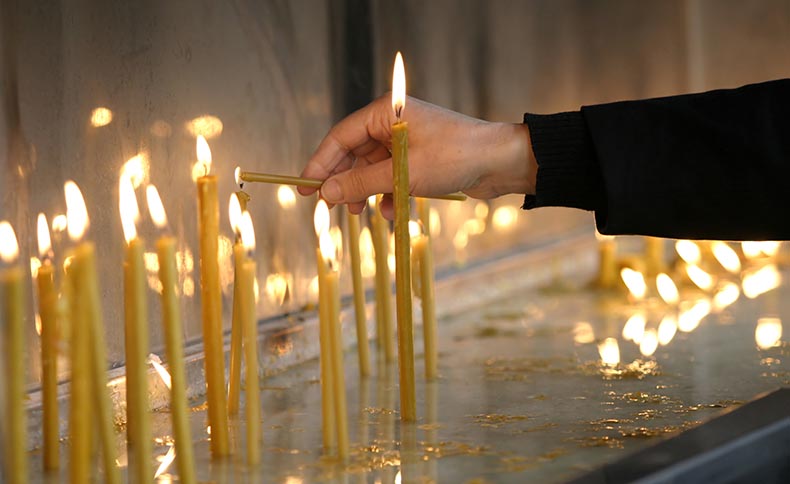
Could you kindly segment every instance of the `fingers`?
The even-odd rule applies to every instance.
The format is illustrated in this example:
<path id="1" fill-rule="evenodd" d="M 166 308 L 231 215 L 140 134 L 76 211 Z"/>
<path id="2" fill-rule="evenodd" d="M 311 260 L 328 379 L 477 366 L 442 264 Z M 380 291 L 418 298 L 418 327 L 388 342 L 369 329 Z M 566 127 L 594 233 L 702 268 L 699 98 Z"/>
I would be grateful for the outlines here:
<path id="1" fill-rule="evenodd" d="M 348 206 L 349 211 L 353 214 L 359 214 L 364 210 L 366 203 L 367 202 L 355 202 L 353 203 L 349 203 Z"/>
<path id="2" fill-rule="evenodd" d="M 382 118 L 386 120 L 389 114 L 385 109 L 387 104 L 377 100 L 345 118 L 333 127 L 322 141 L 302 172 L 301 176 L 311 178 L 325 180 L 334 172 L 338 171 L 337 167 L 351 152 L 362 147 L 374 149 L 375 145 L 370 142 L 389 139 L 389 122 L 381 122 Z M 299 191 L 303 196 L 313 193 L 315 189 L 300 187 Z"/>
<path id="3" fill-rule="evenodd" d="M 391 221 L 394 220 L 394 204 L 392 194 L 384 194 L 381 199 L 379 204 L 379 208 L 382 214 L 386 219 Z"/>
<path id="4" fill-rule="evenodd" d="M 327 202 L 336 204 L 347 203 L 363 202 L 371 195 L 380 193 L 391 192 L 393 184 L 392 179 L 392 163 L 391 159 L 364 166 L 356 167 L 333 176 L 326 181 L 321 188 L 321 195 Z"/>

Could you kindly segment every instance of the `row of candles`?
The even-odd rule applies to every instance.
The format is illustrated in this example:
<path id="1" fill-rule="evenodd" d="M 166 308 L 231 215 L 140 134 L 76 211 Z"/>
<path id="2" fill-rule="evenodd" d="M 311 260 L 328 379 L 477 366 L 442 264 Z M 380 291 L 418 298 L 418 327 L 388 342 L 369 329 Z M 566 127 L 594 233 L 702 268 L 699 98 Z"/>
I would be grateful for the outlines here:
<path id="1" fill-rule="evenodd" d="M 723 241 L 702 241 L 678 240 L 673 244 L 679 258 L 674 271 L 666 266 L 664 258 L 664 240 L 651 238 L 645 239 L 643 257 L 617 257 L 616 238 L 598 235 L 599 247 L 599 270 L 595 282 L 598 287 L 610 289 L 621 284 L 627 289 L 630 301 L 630 315 L 622 330 L 623 340 L 635 342 L 643 356 L 652 356 L 660 345 L 668 345 L 678 331 L 688 333 L 697 328 L 702 320 L 712 312 L 721 312 L 739 299 L 740 295 L 753 299 L 777 288 L 781 282 L 781 274 L 778 269 L 780 242 L 740 242 L 740 255 L 732 245 Z M 755 340 L 759 349 L 765 350 L 780 344 L 782 332 L 781 318 L 773 316 L 759 318 L 755 331 Z M 609 337 L 598 344 L 603 364 L 614 368 L 620 361 L 618 339 Z M 589 343 L 595 341 L 590 323 L 578 322 L 574 330 L 574 340 L 578 343 Z M 675 280 L 683 278 L 698 291 L 702 291 L 704 296 L 697 295 L 688 300 L 682 300 L 679 288 Z M 647 314 L 656 312 L 663 314 L 657 327 L 649 328 L 647 324 Z M 647 298 L 652 291 L 666 307 L 658 307 Z M 769 300 L 769 310 L 777 310 Z"/>
<path id="2" fill-rule="evenodd" d="M 56 361 L 61 328 L 69 327 L 71 375 L 69 428 L 71 482 L 90 481 L 95 443 L 92 423 L 98 418 L 98 436 L 106 482 L 121 482 L 113 450 L 114 422 L 106 380 L 106 354 L 95 245 L 87 236 L 90 222 L 82 192 L 72 180 L 64 185 L 68 234 L 74 245 L 67 252 L 59 292 L 48 223 L 44 214 L 38 216 L 38 242 L 41 263 L 36 272 L 42 345 L 43 450 L 45 471 L 59 469 L 59 438 Z M 242 365 L 245 369 L 247 452 L 248 465 L 256 465 L 260 458 L 261 426 L 257 347 L 255 233 L 247 204 L 250 196 L 240 190 L 230 197 L 230 219 L 236 238 L 234 249 L 234 280 L 229 381 L 226 388 L 218 253 L 219 209 L 217 177 L 210 173 L 211 152 L 204 137 L 198 135 L 196 149 L 203 175 L 197 178 L 203 340 L 207 406 L 213 457 L 229 455 L 228 416 L 238 413 Z M 393 109 L 398 120 L 393 126 L 394 222 L 397 331 L 402 420 L 416 420 L 412 308 L 412 289 L 422 300 L 425 348 L 425 377 L 430 380 L 437 376 L 436 322 L 433 295 L 433 264 L 429 231 L 430 206 L 427 200 L 416 199 L 419 222 L 410 220 L 410 196 L 408 192 L 408 127 L 400 120 L 405 104 L 405 73 L 399 52 L 393 82 Z M 136 231 L 141 215 L 132 179 L 123 171 L 119 183 L 119 205 L 126 246 L 123 267 L 126 370 L 127 436 L 136 481 L 148 480 L 152 440 L 147 385 L 148 324 L 147 291 L 144 257 L 145 243 Z M 319 319 L 323 436 L 325 452 L 334 449 L 341 460 L 348 456 L 348 429 L 346 411 L 336 245 L 330 234 L 329 208 L 319 200 L 314 220 L 318 242 Z M 195 482 L 192 441 L 188 422 L 182 324 L 177 290 L 176 239 L 169 233 L 166 212 L 156 187 L 148 184 L 145 195 L 151 219 L 162 234 L 156 243 L 166 352 L 169 365 L 174 442 L 180 481 Z M 17 240 L 12 226 L 0 221 L 0 258 L 7 266 L 0 275 L 5 304 L 8 429 L 5 446 L 9 453 L 7 469 L 10 482 L 27 482 L 27 449 L 23 355 L 24 287 Z M 387 362 L 394 360 L 391 287 L 388 257 L 389 225 L 374 204 L 370 231 L 376 258 L 376 316 L 378 345 Z M 364 286 L 361 273 L 359 215 L 348 214 L 358 358 L 361 377 L 370 373 Z"/>

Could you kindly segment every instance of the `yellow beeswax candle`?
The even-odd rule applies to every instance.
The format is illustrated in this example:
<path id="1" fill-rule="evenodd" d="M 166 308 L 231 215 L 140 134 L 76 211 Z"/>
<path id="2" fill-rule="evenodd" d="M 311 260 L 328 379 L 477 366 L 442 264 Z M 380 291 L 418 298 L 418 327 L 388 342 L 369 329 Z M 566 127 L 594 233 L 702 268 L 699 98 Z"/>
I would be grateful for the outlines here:
<path id="1" fill-rule="evenodd" d="M 106 385 L 107 364 L 98 280 L 96 270 L 95 245 L 89 241 L 81 241 L 89 226 L 89 220 L 84 200 L 78 187 L 72 180 L 63 185 L 66 197 L 69 237 L 79 244 L 74 248 L 69 272 L 72 312 L 72 419 L 70 428 L 72 449 L 71 470 L 73 482 L 87 482 L 91 473 L 90 466 L 90 456 L 92 445 L 90 435 L 98 419 L 99 440 L 103 461 L 105 481 L 111 484 L 120 483 L 120 474 L 116 464 L 114 428 L 108 391 Z"/>
<path id="2" fill-rule="evenodd" d="M 38 270 L 36 279 L 38 294 L 38 305 L 41 324 L 41 359 L 42 371 L 41 378 L 43 417 L 43 467 L 45 471 L 55 471 L 59 469 L 59 413 L 57 397 L 58 307 L 58 295 L 55 287 L 51 240 L 46 215 L 39 213 L 37 223 L 38 245 L 42 263 Z"/>
<path id="3" fill-rule="evenodd" d="M 317 273 L 319 285 L 319 333 L 320 355 L 321 402 L 322 422 L 322 435 L 324 452 L 328 453 L 335 443 L 335 422 L 332 369 L 331 361 L 331 330 L 329 293 L 326 279 L 328 270 L 325 260 L 319 246 L 316 250 Z M 320 239 L 321 234 L 328 231 L 330 222 L 328 207 L 324 201 L 320 200 L 316 207 L 314 219 L 315 230 Z"/>
<path id="4" fill-rule="evenodd" d="M 6 477 L 10 483 L 26 484 L 28 475 L 27 450 L 27 421 L 25 407 L 25 359 L 24 316 L 25 300 L 22 267 L 18 264 L 19 248 L 15 233 L 10 223 L 3 221 L 0 225 L 0 258 L 4 264 L 12 264 L 0 274 L 0 285 L 3 295 L 4 303 L 2 315 L 6 330 L 4 354 L 7 375 L 5 381 L 7 391 L 6 414 Z"/>
<path id="5" fill-rule="evenodd" d="M 191 484 L 196 482 L 194 467 L 193 449 L 189 419 L 190 412 L 186 396 L 186 374 L 184 366 L 183 333 L 179 302 L 177 294 L 178 276 L 175 253 L 176 241 L 172 236 L 164 235 L 157 240 L 156 247 L 159 264 L 159 276 L 162 287 L 162 320 L 164 329 L 165 345 L 171 379 L 171 388 L 170 409 L 173 421 L 174 444 L 176 451 L 176 463 L 180 482 Z M 163 229 L 167 226 L 166 214 L 157 190 L 153 185 L 148 185 L 147 190 L 148 205 L 152 220 L 158 228 Z"/>
<path id="6" fill-rule="evenodd" d="M 338 457 L 342 460 L 347 459 L 349 450 L 347 412 L 343 356 L 344 352 L 341 327 L 339 317 L 340 304 L 339 287 L 339 278 L 336 259 L 336 247 L 328 231 L 323 231 L 319 237 L 320 251 L 325 264 L 324 287 L 326 296 L 324 300 L 328 307 L 327 312 L 328 319 L 330 363 L 332 376 L 332 395 L 334 400 L 335 426 Z"/>
<path id="7" fill-rule="evenodd" d="M 367 321 L 365 309 L 365 288 L 362 279 L 360 248 L 359 244 L 360 236 L 360 215 L 349 213 L 349 245 L 350 249 L 352 278 L 357 340 L 358 351 L 359 369 L 361 376 L 366 376 L 370 374 L 370 367 L 367 328 Z"/>
<path id="8" fill-rule="evenodd" d="M 244 352 L 246 369 L 245 380 L 245 409 L 247 437 L 247 465 L 254 466 L 260 462 L 261 422 L 260 397 L 258 374 L 257 333 L 254 285 L 256 270 L 256 263 L 246 254 L 251 254 L 255 247 L 254 230 L 249 212 L 244 212 L 240 227 L 245 254 L 243 262 L 238 267 L 240 271 L 237 281 L 240 287 L 240 305 L 244 344 Z"/>
<path id="9" fill-rule="evenodd" d="M 228 415 L 237 415 L 239 411 L 242 353 L 242 330 L 240 315 L 241 311 L 240 304 L 241 297 L 238 277 L 245 254 L 239 233 L 239 225 L 242 215 L 241 200 L 237 192 L 231 195 L 229 203 L 229 219 L 233 230 L 236 235 L 236 241 L 233 246 L 234 274 L 231 338 L 231 348 L 228 393 Z"/>
<path id="10" fill-rule="evenodd" d="M 378 201 L 372 206 L 371 223 L 371 236 L 374 246 L 376 271 L 375 276 L 376 309 L 377 321 L 377 339 L 380 351 L 382 351 L 387 362 L 394 361 L 395 356 L 393 336 L 394 330 L 392 316 L 391 277 L 388 261 L 389 253 L 389 232 L 388 223 L 380 213 Z M 375 201 L 377 197 L 371 197 L 371 202 Z"/>
<path id="11" fill-rule="evenodd" d="M 423 332 L 425 359 L 425 376 L 427 380 L 434 380 L 438 375 L 437 322 L 436 318 L 434 284 L 435 272 L 430 231 L 430 203 L 427 199 L 417 198 L 416 203 L 417 212 L 423 232 L 412 249 L 417 251 L 420 266 L 421 290 L 421 300 L 423 319 Z M 422 246 L 417 249 L 417 245 Z"/>
<path id="12" fill-rule="evenodd" d="M 664 258 L 664 239 L 655 237 L 645 237 L 645 254 L 646 264 L 645 264 L 647 276 L 654 277 L 666 270 Z"/>
<path id="13" fill-rule="evenodd" d="M 127 244 L 124 262 L 124 298 L 126 358 L 127 433 L 134 457 L 131 461 L 135 469 L 134 474 L 138 482 L 151 481 L 151 470 L 152 436 L 149 409 L 146 360 L 148 352 L 147 303 L 147 284 L 143 256 L 145 243 L 137 235 L 135 219 L 139 217 L 139 210 L 133 186 L 128 178 L 122 177 L 119 185 L 120 197 L 120 211 L 124 235 Z"/>
<path id="14" fill-rule="evenodd" d="M 614 237 L 600 234 L 596 232 L 596 237 L 599 243 L 599 271 L 597 281 L 597 285 L 602 288 L 612 288 L 618 283 L 618 276 L 616 256 L 616 241 Z"/>
<path id="15" fill-rule="evenodd" d="M 392 105 L 398 121 L 392 125 L 393 192 L 396 274 L 396 306 L 398 337 L 398 352 L 401 410 L 401 418 L 405 421 L 416 421 L 412 308 L 411 287 L 409 220 L 410 206 L 408 152 L 408 124 L 400 120 L 405 104 L 405 75 L 402 57 L 399 51 L 394 66 Z"/>
<path id="16" fill-rule="evenodd" d="M 224 376 L 224 360 L 221 297 L 218 256 L 219 226 L 219 212 L 216 176 L 209 175 L 211 160 L 211 152 L 204 137 L 198 135 L 197 150 L 199 163 L 203 164 L 206 174 L 197 180 L 198 198 L 201 289 L 203 342 L 205 355 L 204 360 L 207 390 L 208 415 L 211 428 L 211 450 L 213 458 L 219 458 L 230 454 Z"/>

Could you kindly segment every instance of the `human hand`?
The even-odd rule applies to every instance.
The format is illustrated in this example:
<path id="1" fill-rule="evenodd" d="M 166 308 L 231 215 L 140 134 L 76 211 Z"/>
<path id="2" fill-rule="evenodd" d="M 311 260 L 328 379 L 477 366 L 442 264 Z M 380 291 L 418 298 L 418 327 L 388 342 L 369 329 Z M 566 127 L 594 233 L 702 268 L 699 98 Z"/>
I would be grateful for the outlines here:
<path id="1" fill-rule="evenodd" d="M 415 196 L 434 196 L 461 191 L 474 198 L 491 198 L 510 193 L 534 193 L 537 165 L 531 146 L 528 128 L 523 124 L 493 123 L 472 118 L 410 97 L 405 106 L 403 120 L 409 122 L 409 192 Z M 310 159 L 302 173 L 303 177 L 326 180 L 320 190 L 323 198 L 331 204 L 347 204 L 353 213 L 361 213 L 369 195 L 385 193 L 380 209 L 386 218 L 393 218 L 392 200 L 393 178 L 391 153 L 391 126 L 395 119 L 389 93 L 347 117 L 331 129 Z M 316 189 L 299 187 L 301 195 L 313 194 Z"/>

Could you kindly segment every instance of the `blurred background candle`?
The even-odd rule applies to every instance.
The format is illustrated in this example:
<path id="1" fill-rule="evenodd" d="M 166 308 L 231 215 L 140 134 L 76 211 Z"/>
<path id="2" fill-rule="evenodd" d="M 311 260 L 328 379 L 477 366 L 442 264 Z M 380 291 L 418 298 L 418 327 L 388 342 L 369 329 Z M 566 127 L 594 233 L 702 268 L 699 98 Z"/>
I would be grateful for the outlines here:
<path id="1" fill-rule="evenodd" d="M 217 177 L 209 174 L 212 161 L 211 151 L 205 138 L 199 134 L 196 144 L 198 163 L 202 166 L 204 175 L 197 179 L 198 195 L 198 225 L 200 252 L 201 293 L 205 375 L 206 379 L 209 424 L 211 428 L 211 449 L 213 457 L 221 457 L 229 454 L 227 411 L 224 378 L 224 361 L 221 296 L 218 255 L 219 241 L 219 214 Z"/>
<path id="2" fill-rule="evenodd" d="M 393 191 L 396 274 L 396 306 L 398 337 L 398 354 L 400 381 L 401 407 L 401 418 L 406 421 L 416 420 L 412 307 L 410 275 L 410 240 L 408 228 L 410 209 L 408 150 L 408 124 L 400 119 L 406 103 L 405 74 L 402 56 L 399 51 L 396 57 L 393 75 L 392 98 L 392 105 L 397 121 L 392 126 Z"/>
<path id="3" fill-rule="evenodd" d="M 368 345 L 367 324 L 367 319 L 365 309 L 365 288 L 363 283 L 362 274 L 360 248 L 360 215 L 348 212 L 348 229 L 349 249 L 351 260 L 351 266 L 354 304 L 358 353 L 359 369 L 360 375 L 364 377 L 370 374 L 369 349 Z"/>
<path id="4" fill-rule="evenodd" d="M 245 250 L 240 235 L 240 224 L 242 216 L 242 201 L 239 197 L 239 192 L 230 195 L 229 204 L 229 218 L 232 229 L 235 235 L 235 241 L 233 247 L 234 275 L 232 312 L 231 343 L 228 395 L 228 415 L 235 416 L 239 411 L 241 370 L 243 356 L 242 339 L 243 330 L 240 315 L 241 309 L 240 304 L 241 296 L 238 278 L 245 255 Z"/>
<path id="5" fill-rule="evenodd" d="M 334 389 L 331 350 L 330 307 L 327 278 L 328 270 L 320 245 L 316 249 L 317 272 L 319 293 L 319 322 L 320 363 L 322 434 L 324 452 L 329 452 L 336 441 L 335 437 L 336 427 L 334 404 Z M 330 222 L 330 214 L 325 201 L 319 199 L 314 214 L 314 223 L 315 231 L 319 241 L 324 233 L 328 234 Z"/>
<path id="6" fill-rule="evenodd" d="M 25 298 L 23 284 L 23 271 L 19 262 L 19 247 L 13 227 L 6 221 L 1 221 L 0 226 L 0 260 L 10 266 L 0 273 L 0 282 L 4 299 L 3 318 L 6 327 L 4 355 L 6 359 L 5 366 L 7 373 L 5 381 L 7 395 L 6 410 L 6 433 L 4 440 L 6 454 L 5 477 L 12 483 L 27 484 L 28 475 L 27 450 L 28 446 L 27 433 L 25 378 L 26 361 L 24 355 L 25 344 L 24 331 L 24 319 Z"/>
<path id="7" fill-rule="evenodd" d="M 164 233 L 158 240 L 156 246 L 159 268 L 159 276 L 162 287 L 162 321 L 164 329 L 165 345 L 171 380 L 170 391 L 170 409 L 173 422 L 174 446 L 176 450 L 176 461 L 180 482 L 191 484 L 196 483 L 194 466 L 193 447 L 189 422 L 189 410 L 186 395 L 186 374 L 184 366 L 183 333 L 180 308 L 177 294 L 178 278 L 176 259 L 176 239 Z M 157 190 L 152 184 L 147 189 L 147 203 L 152 220 L 159 230 L 165 230 L 168 224 L 165 210 Z"/>
<path id="8" fill-rule="evenodd" d="M 423 230 L 422 224 L 413 221 L 412 246 L 412 258 L 418 269 L 413 276 L 419 278 L 418 293 L 421 301 L 423 320 L 423 332 L 425 368 L 425 380 L 432 380 L 436 378 L 438 373 L 437 328 L 435 313 L 434 280 L 433 260 L 429 237 Z"/>
<path id="9" fill-rule="evenodd" d="M 389 223 L 380 212 L 379 204 L 380 198 L 372 195 L 369 200 L 371 214 L 370 218 L 371 228 L 371 237 L 373 244 L 375 256 L 375 287 L 376 303 L 377 337 L 379 349 L 387 362 L 394 361 L 395 357 L 393 334 L 391 283 L 391 274 L 388 263 L 389 253 Z"/>
<path id="10" fill-rule="evenodd" d="M 119 182 L 119 208 L 124 236 L 127 244 L 123 268 L 124 278 L 124 293 L 126 357 L 127 434 L 133 456 L 132 463 L 136 480 L 140 483 L 150 479 L 151 473 L 152 439 L 148 397 L 147 374 L 148 337 L 147 284 L 143 256 L 145 242 L 137 235 L 136 224 L 140 217 L 140 212 L 133 186 L 130 180 L 122 175 Z"/>
<path id="11" fill-rule="evenodd" d="M 42 263 L 37 272 L 36 279 L 38 294 L 38 306 L 41 323 L 42 396 L 43 416 L 43 465 L 45 470 L 52 471 L 59 469 L 59 413 L 57 397 L 58 307 L 58 294 L 55 288 L 52 246 L 47 219 L 44 213 L 39 213 L 37 223 L 37 235 L 39 254 Z"/>

